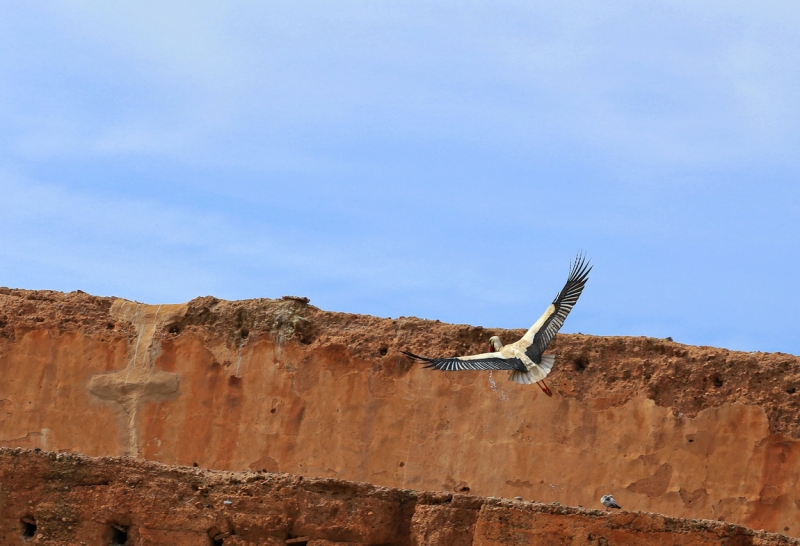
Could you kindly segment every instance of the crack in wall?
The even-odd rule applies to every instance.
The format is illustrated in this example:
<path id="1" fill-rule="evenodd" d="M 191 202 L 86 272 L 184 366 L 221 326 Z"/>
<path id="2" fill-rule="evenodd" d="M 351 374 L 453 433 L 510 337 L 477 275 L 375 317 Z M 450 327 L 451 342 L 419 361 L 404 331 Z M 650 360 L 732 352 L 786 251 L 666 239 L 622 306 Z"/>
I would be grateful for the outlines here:
<path id="1" fill-rule="evenodd" d="M 47 450 L 48 438 L 50 430 L 44 427 L 40 432 L 29 432 L 23 436 L 15 438 L 9 438 L 0 440 L 0 447 L 10 447 L 19 445 L 21 443 L 27 443 L 32 438 L 39 438 L 40 449 Z"/>

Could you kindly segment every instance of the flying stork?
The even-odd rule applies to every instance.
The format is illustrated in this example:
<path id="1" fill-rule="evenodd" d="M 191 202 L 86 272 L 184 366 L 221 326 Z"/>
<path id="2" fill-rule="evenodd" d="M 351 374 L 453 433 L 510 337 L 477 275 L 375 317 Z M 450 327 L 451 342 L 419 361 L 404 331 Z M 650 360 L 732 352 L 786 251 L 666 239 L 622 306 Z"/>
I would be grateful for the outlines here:
<path id="1" fill-rule="evenodd" d="M 493 352 L 450 358 L 429 358 L 420 356 L 407 351 L 401 352 L 409 358 L 427 363 L 424 367 L 446 371 L 475 370 L 511 370 L 508 380 L 522 384 L 537 383 L 548 396 L 552 396 L 552 392 L 543 380 L 550 373 L 555 359 L 553 355 L 542 355 L 563 324 L 567 316 L 579 298 L 588 279 L 588 275 L 592 267 L 580 253 L 571 265 L 569 276 L 563 288 L 543 314 L 531 327 L 521 339 L 505 347 L 497 336 L 493 336 L 489 339 Z"/>

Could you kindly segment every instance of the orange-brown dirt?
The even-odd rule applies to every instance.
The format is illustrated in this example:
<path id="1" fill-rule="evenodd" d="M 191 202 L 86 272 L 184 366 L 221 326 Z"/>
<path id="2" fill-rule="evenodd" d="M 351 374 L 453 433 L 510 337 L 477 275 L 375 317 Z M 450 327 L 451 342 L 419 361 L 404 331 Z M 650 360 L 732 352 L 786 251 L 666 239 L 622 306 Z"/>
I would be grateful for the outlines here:
<path id="1" fill-rule="evenodd" d="M 398 354 L 402 348 L 426 355 L 446 356 L 487 350 L 491 334 L 511 342 L 524 332 L 448 324 L 411 318 L 388 319 L 322 311 L 297 298 L 229 302 L 206 296 L 181 305 L 151 305 L 78 293 L 0 289 L 0 445 L 99 455 L 131 455 L 160 462 L 223 470 L 267 471 L 368 482 L 389 487 L 445 491 L 596 507 L 601 494 L 612 493 L 625 509 L 663 513 L 672 517 L 713 519 L 800 537 L 800 439 L 799 399 L 800 361 L 792 355 L 735 352 L 709 347 L 694 347 L 659 339 L 558 334 L 550 350 L 557 357 L 550 384 L 556 396 L 547 399 L 537 387 L 512 384 L 505 373 L 470 372 L 446 373 L 422 369 Z"/>
<path id="2" fill-rule="evenodd" d="M 129 458 L 92 458 L 80 455 L 2 448 L 0 454 L 0 541 L 4 546 L 129 544 L 140 546 L 254 545 L 337 546 L 379 545 L 426 546 L 552 545 L 560 544 L 595 545 L 693 546 L 698 545 L 799 545 L 800 540 L 709 520 L 684 520 L 643 512 L 604 512 L 599 510 L 441 492 L 435 493 L 387 488 L 335 479 L 306 478 L 286 474 L 216 471 L 166 465 Z"/>

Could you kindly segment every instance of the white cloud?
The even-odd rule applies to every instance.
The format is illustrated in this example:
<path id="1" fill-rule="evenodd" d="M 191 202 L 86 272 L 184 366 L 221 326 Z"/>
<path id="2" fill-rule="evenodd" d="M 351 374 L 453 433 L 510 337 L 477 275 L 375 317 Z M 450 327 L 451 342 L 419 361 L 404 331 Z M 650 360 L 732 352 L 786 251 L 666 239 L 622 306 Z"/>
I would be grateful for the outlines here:
<path id="1" fill-rule="evenodd" d="M 0 270 L 0 276 L 12 277 L 22 286 L 30 286 L 25 277 L 40 269 L 69 271 L 69 278 L 79 278 L 88 284 L 74 287 L 86 290 L 96 285 L 102 294 L 111 289 L 116 294 L 143 299 L 164 298 L 173 301 L 222 290 L 234 295 L 244 285 L 245 292 L 259 284 L 257 277 L 262 274 L 268 287 L 270 279 L 308 283 L 308 278 L 323 284 L 356 284 L 376 290 L 425 284 L 413 275 L 398 275 L 395 271 L 419 270 L 419 266 L 394 258 L 373 241 L 364 240 L 330 246 L 328 240 L 314 241 L 291 227 L 274 223 L 237 220 L 231 213 L 192 209 L 159 201 L 87 194 L 37 182 L 0 172 L 0 191 L 4 196 L 3 214 L 0 220 L 0 228 L 5 242 L 0 252 L 4 266 Z M 47 288 L 65 289 L 61 286 L 41 286 Z"/>
<path id="2" fill-rule="evenodd" d="M 453 145 L 533 153 L 549 144 L 564 150 L 573 147 L 635 165 L 729 165 L 771 150 L 787 161 L 793 158 L 785 139 L 797 140 L 798 105 L 793 90 L 800 82 L 800 39 L 785 31 L 797 14 L 740 5 L 674 3 L 657 8 L 630 2 L 566 4 L 515 3 L 425 6 L 411 2 L 393 6 L 357 2 L 298 4 L 151 2 L 107 4 L 94 1 L 51 4 L 46 24 L 80 55 L 61 54 L 64 64 L 51 67 L 68 75 L 88 72 L 98 86 L 119 74 L 122 88 L 98 89 L 97 100 L 77 100 L 72 87 L 22 99 L 15 125 L 21 130 L 13 150 L 36 159 L 50 154 L 156 154 L 199 162 L 219 160 L 221 154 L 241 165 L 271 169 L 279 152 L 327 164 L 323 150 L 309 151 L 308 135 L 356 140 L 366 132 L 389 141 L 446 142 Z M 134 99 L 126 105 L 107 103 L 114 93 L 130 93 Z M 763 30 L 740 33 L 750 25 Z"/>

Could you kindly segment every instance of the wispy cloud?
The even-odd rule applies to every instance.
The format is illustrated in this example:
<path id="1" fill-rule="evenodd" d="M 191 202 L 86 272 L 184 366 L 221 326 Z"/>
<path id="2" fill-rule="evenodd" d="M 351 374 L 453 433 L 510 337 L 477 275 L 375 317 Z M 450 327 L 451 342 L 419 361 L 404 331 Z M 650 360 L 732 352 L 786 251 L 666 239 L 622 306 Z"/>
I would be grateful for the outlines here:
<path id="1" fill-rule="evenodd" d="M 413 278 L 391 273 L 400 269 L 401 263 L 374 244 L 364 241 L 330 247 L 323 241 L 316 242 L 268 221 L 242 223 L 229 213 L 184 208 L 159 201 L 93 195 L 37 182 L 0 172 L 0 191 L 4 196 L 4 211 L 0 223 L 5 242 L 1 250 L 5 282 L 17 281 L 24 287 L 26 277 L 41 268 L 67 272 L 73 288 L 92 289 L 105 293 L 112 286 L 128 297 L 186 299 L 215 290 L 241 297 L 276 296 L 275 280 L 285 283 L 294 277 L 307 289 L 309 280 L 331 284 L 354 283 L 377 290 L 419 284 Z M 405 263 L 404 269 L 414 268 L 412 264 Z"/>

